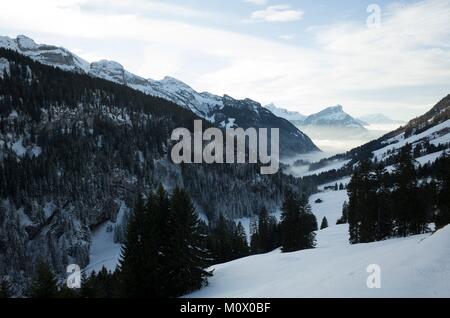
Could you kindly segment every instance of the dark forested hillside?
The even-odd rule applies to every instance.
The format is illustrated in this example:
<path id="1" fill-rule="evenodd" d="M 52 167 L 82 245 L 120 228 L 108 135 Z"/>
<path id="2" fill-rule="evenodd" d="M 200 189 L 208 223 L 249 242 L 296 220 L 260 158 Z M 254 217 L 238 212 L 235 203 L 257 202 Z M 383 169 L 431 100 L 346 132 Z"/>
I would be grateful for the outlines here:
<path id="1" fill-rule="evenodd" d="M 76 263 L 83 267 L 88 263 L 91 231 L 107 220 L 116 223 L 116 231 L 123 231 L 124 221 L 118 216 L 121 205 L 133 206 L 137 193 L 147 192 L 161 183 L 170 190 L 177 186 L 184 187 L 191 195 L 198 211 L 212 219 L 222 214 L 229 218 L 255 214 L 264 206 L 271 212 L 281 204 L 285 189 L 306 193 L 311 192 L 312 186 L 280 173 L 272 176 L 260 175 L 256 165 L 190 165 L 178 166 L 171 163 L 167 156 L 171 131 L 178 127 L 192 128 L 195 114 L 163 99 L 149 96 L 124 86 L 86 75 L 67 72 L 35 62 L 14 52 L 0 48 L 0 276 L 8 275 L 16 282 L 26 282 L 37 263 L 46 260 L 57 273 L 63 272 L 67 264 Z"/>

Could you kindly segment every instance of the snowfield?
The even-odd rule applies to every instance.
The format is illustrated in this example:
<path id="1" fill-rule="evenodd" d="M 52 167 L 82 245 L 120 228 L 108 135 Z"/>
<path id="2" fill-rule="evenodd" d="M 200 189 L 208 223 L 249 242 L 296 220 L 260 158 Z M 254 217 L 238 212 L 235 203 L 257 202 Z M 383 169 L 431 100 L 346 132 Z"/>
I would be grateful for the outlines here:
<path id="1" fill-rule="evenodd" d="M 332 226 L 336 224 L 337 220 L 341 218 L 342 214 L 342 209 L 344 202 L 348 200 L 348 195 L 346 189 L 341 191 L 330 191 L 318 193 L 311 196 L 309 202 L 311 206 L 313 214 L 316 216 L 319 227 L 324 216 L 327 218 L 329 226 Z M 319 199 L 322 200 L 322 203 L 316 203 L 315 201 Z"/>
<path id="2" fill-rule="evenodd" d="M 400 149 L 407 144 L 413 145 L 423 140 L 427 140 L 432 144 L 436 146 L 450 142 L 450 119 L 440 124 L 436 125 L 425 131 L 416 135 L 413 135 L 407 138 L 404 138 L 404 134 L 401 134 L 386 141 L 385 143 L 390 144 L 386 146 L 373 152 L 374 157 L 379 161 L 388 158 L 393 154 L 386 154 L 390 151 L 395 151 Z"/>
<path id="3" fill-rule="evenodd" d="M 284 254 L 279 250 L 263 255 L 252 256 L 227 263 L 213 266 L 214 276 L 209 279 L 209 285 L 201 290 L 186 296 L 188 298 L 315 298 L 324 297 L 343 298 L 450 297 L 450 226 L 435 233 L 389 240 L 367 244 L 349 245 L 348 240 L 348 225 L 335 225 L 337 219 L 341 217 L 342 205 L 348 198 L 346 191 L 328 191 L 313 195 L 310 199 L 312 211 L 316 216 L 319 224 L 325 215 L 328 219 L 330 227 L 317 233 L 317 248 L 291 253 Z M 367 287 L 367 280 L 370 274 L 366 269 L 373 264 L 379 265 L 381 269 L 381 289 L 371 289 Z M 319 197 L 324 202 L 319 204 L 314 203 Z"/>
<path id="4" fill-rule="evenodd" d="M 214 275 L 209 281 L 209 286 L 186 297 L 194 298 L 254 298 L 298 298 L 332 297 L 343 298 L 416 297 L 450 297 L 450 226 L 433 234 L 422 235 L 367 244 L 351 245 L 347 243 L 348 225 L 332 226 L 318 233 L 318 248 L 293 253 L 283 254 L 277 251 L 267 254 L 249 257 L 224 264 L 213 266 Z M 366 284 L 369 274 L 366 267 L 375 263 L 381 267 L 381 289 L 369 289 Z"/>
<path id="5" fill-rule="evenodd" d="M 109 221 L 102 224 L 92 233 L 92 237 L 90 249 L 90 264 L 83 270 L 89 274 L 93 271 L 98 272 L 104 267 L 109 271 L 114 271 L 119 263 L 121 252 L 121 244 L 114 242 L 114 234 L 113 230 L 115 226 L 123 222 L 125 215 L 129 212 L 129 208 L 121 201 L 120 209 L 118 214 L 116 223 Z"/>

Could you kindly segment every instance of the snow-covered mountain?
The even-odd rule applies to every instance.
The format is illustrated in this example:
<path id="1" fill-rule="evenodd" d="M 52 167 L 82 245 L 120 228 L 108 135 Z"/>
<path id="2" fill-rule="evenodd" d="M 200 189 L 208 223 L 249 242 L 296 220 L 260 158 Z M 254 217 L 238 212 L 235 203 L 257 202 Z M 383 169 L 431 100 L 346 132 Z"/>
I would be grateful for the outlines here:
<path id="1" fill-rule="evenodd" d="M 54 66 L 64 70 L 82 72 L 104 79 L 128 86 L 150 95 L 164 98 L 191 110 L 201 117 L 205 117 L 213 110 L 219 109 L 223 107 L 222 98 L 208 93 L 199 93 L 184 83 L 172 77 L 166 77 L 159 81 L 151 79 L 145 79 L 125 70 L 119 62 L 103 60 L 97 62 L 89 63 L 68 50 L 64 48 L 43 44 L 37 44 L 31 39 L 23 35 L 19 35 L 15 40 L 4 36 L 0 37 L 0 47 L 11 49 L 16 51 L 44 64 Z"/>
<path id="2" fill-rule="evenodd" d="M 198 118 L 195 114 L 164 99 L 154 97 L 113 82 L 87 76 L 83 73 L 69 72 L 35 62 L 21 54 L 0 48 L 0 280 L 6 275 L 12 279 L 18 291 L 22 291 L 36 264 L 42 259 L 47 260 L 58 274 L 64 273 L 68 263 L 84 267 L 91 262 L 97 263 L 104 260 L 102 252 L 113 249 L 122 242 L 127 217 L 138 192 L 149 192 L 159 184 L 171 191 L 177 186 L 189 189 L 197 211 L 206 219 L 215 219 L 219 213 L 230 219 L 252 215 L 264 207 L 271 211 L 277 210 L 287 189 L 293 188 L 308 194 L 312 191 L 313 186 L 283 174 L 261 175 L 257 165 L 216 165 L 200 164 L 179 166 L 170 161 L 170 133 L 179 126 L 192 129 L 193 121 Z M 229 106 L 226 97 L 223 113 L 233 115 L 237 122 L 242 116 L 249 120 L 256 120 L 244 114 L 255 114 L 255 105 L 245 100 L 236 107 Z M 258 119 L 267 120 L 273 115 L 265 109 Z M 121 78 L 119 68 L 114 77 Z M 283 124 L 289 123 L 275 116 Z"/>
<path id="3" fill-rule="evenodd" d="M 385 115 L 381 113 L 377 113 L 375 114 L 371 114 L 359 117 L 357 119 L 369 125 L 390 124 L 397 124 L 401 125 L 406 123 L 405 122 L 400 120 L 396 120 L 392 119 Z"/>
<path id="4" fill-rule="evenodd" d="M 83 73 L 127 86 L 153 96 L 164 98 L 180 106 L 190 110 L 197 115 L 221 127 L 226 128 L 240 127 L 245 129 L 251 127 L 280 128 L 280 154 L 285 156 L 314 151 L 318 150 L 310 138 L 289 122 L 276 116 L 258 103 L 249 99 L 237 100 L 227 95 L 219 96 L 206 92 L 199 93 L 183 82 L 168 76 L 161 80 L 146 79 L 136 75 L 124 69 L 122 65 L 116 62 L 103 60 L 98 62 L 89 63 L 64 48 L 42 44 L 36 44 L 31 38 L 21 35 L 14 39 L 7 37 L 0 37 L 0 47 L 14 50 L 44 64 L 54 66 L 69 71 Z"/>
<path id="5" fill-rule="evenodd" d="M 348 114 L 343 110 L 343 106 L 339 105 L 335 106 L 329 107 L 315 114 L 309 116 L 302 122 L 302 126 L 325 126 L 329 127 L 350 128 L 364 129 L 363 124 L 361 121 L 354 118 Z"/>
<path id="6" fill-rule="evenodd" d="M 290 121 L 294 123 L 299 123 L 303 121 L 307 116 L 304 115 L 298 112 L 286 110 L 286 109 L 278 107 L 273 103 L 270 104 L 265 106 L 270 111 L 277 116 L 285 119 Z"/>

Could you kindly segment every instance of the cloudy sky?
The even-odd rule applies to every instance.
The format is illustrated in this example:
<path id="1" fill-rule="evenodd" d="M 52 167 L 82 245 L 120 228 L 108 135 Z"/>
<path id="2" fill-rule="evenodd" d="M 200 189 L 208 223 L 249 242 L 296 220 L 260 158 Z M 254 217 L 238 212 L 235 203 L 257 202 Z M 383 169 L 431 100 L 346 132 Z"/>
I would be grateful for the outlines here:
<path id="1" fill-rule="evenodd" d="M 53 44 L 66 47 L 90 62 L 102 59 L 116 60 L 132 72 L 147 78 L 159 79 L 169 75 L 184 81 L 197 90 L 230 95 L 237 98 L 251 98 L 264 104 L 273 102 L 280 106 L 307 114 L 318 111 L 327 106 L 342 104 L 350 114 L 359 115 L 381 112 L 398 119 L 409 119 L 426 111 L 450 91 L 450 0 L 434 0 L 393 2 L 384 0 L 226 0 L 10 0 L 0 0 L 0 35 L 16 36 L 21 33 L 31 37 L 39 43 Z M 375 14 L 381 8 L 379 21 Z"/>

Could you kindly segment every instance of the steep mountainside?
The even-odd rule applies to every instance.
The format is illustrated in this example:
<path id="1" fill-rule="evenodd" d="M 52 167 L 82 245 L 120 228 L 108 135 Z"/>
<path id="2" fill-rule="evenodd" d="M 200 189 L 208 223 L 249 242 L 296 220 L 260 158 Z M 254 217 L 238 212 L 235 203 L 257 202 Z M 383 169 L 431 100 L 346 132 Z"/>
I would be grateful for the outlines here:
<path id="1" fill-rule="evenodd" d="M 10 275 L 15 282 L 27 280 L 37 261 L 42 258 L 50 261 L 57 272 L 63 272 L 68 262 L 85 266 L 89 261 L 91 232 L 106 222 L 110 222 L 108 229 L 120 243 L 127 213 L 139 191 L 148 191 L 161 183 L 170 190 L 177 185 L 188 189 L 199 211 L 211 219 L 222 213 L 231 219 L 254 214 L 264 205 L 271 211 L 277 210 L 286 188 L 292 188 L 300 192 L 308 193 L 313 189 L 296 179 L 279 173 L 275 175 L 260 175 L 258 165 L 173 165 L 167 156 L 171 146 L 170 133 L 174 128 L 185 127 L 192 130 L 193 120 L 198 118 L 194 113 L 164 99 L 150 96 L 122 85 L 90 76 L 43 65 L 12 51 L 0 49 L 0 275 Z"/>
<path id="2" fill-rule="evenodd" d="M 16 40 L 6 37 L 0 37 L 0 47 L 11 49 L 16 51 L 44 64 L 55 66 L 64 70 L 83 73 L 127 86 L 149 95 L 163 98 L 190 110 L 200 117 L 224 127 L 236 126 L 244 128 L 253 127 L 261 127 L 267 123 L 271 123 L 271 127 L 280 129 L 280 138 L 281 142 L 280 153 L 286 156 L 319 150 L 309 138 L 291 123 L 278 119 L 275 115 L 263 108 L 260 104 L 249 99 L 243 100 L 237 100 L 227 96 L 222 97 L 205 92 L 199 93 L 186 84 L 172 77 L 166 77 L 159 81 L 143 78 L 126 71 L 122 65 L 116 62 L 104 60 L 90 64 L 65 49 L 53 46 L 36 44 L 33 40 L 24 36 L 18 36 Z M 238 121 L 237 117 L 247 119 Z M 228 109 L 224 111 L 226 105 Z"/>

